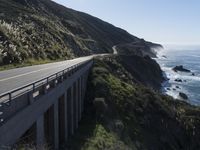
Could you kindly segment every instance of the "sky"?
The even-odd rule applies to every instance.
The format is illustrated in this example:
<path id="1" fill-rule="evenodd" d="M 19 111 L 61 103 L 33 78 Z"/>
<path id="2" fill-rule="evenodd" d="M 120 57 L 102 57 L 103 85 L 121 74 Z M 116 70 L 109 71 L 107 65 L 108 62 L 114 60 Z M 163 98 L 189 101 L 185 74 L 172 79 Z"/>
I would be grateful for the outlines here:
<path id="1" fill-rule="evenodd" d="M 88 13 L 112 24 L 118 27 L 120 27 L 126 30 L 130 33 L 140 38 L 144 38 L 146 40 L 163 44 L 169 44 L 192 45 L 200 45 L 200 0 L 53 0 L 56 2 L 70 8 L 80 11 Z"/>

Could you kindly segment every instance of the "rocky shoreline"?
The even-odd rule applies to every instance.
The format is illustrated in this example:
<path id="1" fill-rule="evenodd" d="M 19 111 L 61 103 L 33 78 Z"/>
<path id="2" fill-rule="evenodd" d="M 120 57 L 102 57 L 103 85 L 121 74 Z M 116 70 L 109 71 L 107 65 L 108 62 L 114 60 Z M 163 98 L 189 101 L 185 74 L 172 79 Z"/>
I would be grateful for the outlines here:
<path id="1" fill-rule="evenodd" d="M 163 75 L 164 81 L 160 84 L 162 85 L 161 89 L 162 93 L 167 94 L 168 96 L 167 92 L 172 91 L 177 91 L 178 93 L 178 97 L 171 96 L 175 98 L 175 99 L 179 99 L 180 100 L 189 102 L 189 97 L 182 89 L 180 84 L 185 83 L 188 81 L 180 78 L 178 78 L 174 79 L 174 83 L 175 81 L 178 85 L 173 86 L 175 87 L 168 87 L 169 83 L 169 82 L 171 79 L 167 77 L 166 73 L 162 70 L 163 71 Z M 172 70 L 176 73 L 181 72 L 189 74 L 189 72 L 191 76 L 195 76 L 195 73 L 192 72 L 192 70 L 187 69 L 182 65 L 178 65 L 172 68 Z M 159 66 L 161 67 L 160 64 Z"/>

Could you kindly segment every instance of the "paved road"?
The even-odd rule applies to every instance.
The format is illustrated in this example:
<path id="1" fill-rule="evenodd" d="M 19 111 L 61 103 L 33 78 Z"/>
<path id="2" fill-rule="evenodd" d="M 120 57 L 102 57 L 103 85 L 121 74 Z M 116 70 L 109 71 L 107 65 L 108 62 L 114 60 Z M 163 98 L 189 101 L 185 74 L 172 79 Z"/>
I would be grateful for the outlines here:
<path id="1" fill-rule="evenodd" d="M 55 73 L 65 69 L 76 64 L 92 59 L 95 55 L 91 55 L 93 56 L 82 57 L 71 60 L 70 60 L 59 62 L 32 66 L 20 68 L 13 69 L 4 71 L 0 71 L 0 95 L 11 90 L 21 87 L 28 84 L 46 77 L 51 75 Z"/>
<path id="2" fill-rule="evenodd" d="M 113 51 L 113 54 L 118 54 L 116 47 L 118 46 L 114 46 L 112 47 Z"/>

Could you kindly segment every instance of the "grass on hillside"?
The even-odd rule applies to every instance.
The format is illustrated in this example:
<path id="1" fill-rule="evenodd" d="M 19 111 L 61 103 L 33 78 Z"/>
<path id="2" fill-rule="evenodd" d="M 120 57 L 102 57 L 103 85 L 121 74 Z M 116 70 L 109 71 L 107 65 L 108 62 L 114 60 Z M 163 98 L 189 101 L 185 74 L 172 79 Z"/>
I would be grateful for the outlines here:
<path id="1" fill-rule="evenodd" d="M 141 85 L 132 83 L 128 75 L 123 68 L 123 66 L 117 63 L 116 59 L 110 58 L 102 60 L 95 60 L 95 63 L 89 77 L 86 99 L 85 112 L 84 116 L 76 133 L 68 143 L 66 147 L 70 150 L 130 150 L 146 150 L 150 148 L 156 150 L 162 149 L 177 150 L 184 150 L 188 149 L 195 150 L 200 148 L 199 142 L 198 142 L 200 135 L 200 120 L 199 116 L 200 112 L 199 108 L 180 101 L 175 101 L 172 97 L 165 96 Z M 102 102 L 106 104 L 105 112 L 98 111 L 100 110 L 94 106 L 95 98 L 100 98 L 102 98 Z M 124 76 L 127 76 L 127 81 L 123 80 Z M 123 73 L 119 72 L 123 70 Z"/>

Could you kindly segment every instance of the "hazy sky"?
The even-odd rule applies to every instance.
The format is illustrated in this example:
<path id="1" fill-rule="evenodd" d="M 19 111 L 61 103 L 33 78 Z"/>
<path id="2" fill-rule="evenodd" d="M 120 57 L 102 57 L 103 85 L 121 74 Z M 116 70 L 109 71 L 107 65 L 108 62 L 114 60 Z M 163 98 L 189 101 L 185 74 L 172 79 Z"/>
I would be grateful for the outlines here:
<path id="1" fill-rule="evenodd" d="M 180 44 L 200 44 L 200 0 L 53 0 L 68 7 L 77 10 L 81 11 L 86 12 L 92 15 L 100 18 L 126 30 L 132 34 L 141 38 L 155 42 L 158 42 L 164 44 L 169 44 L 173 43 Z"/>

